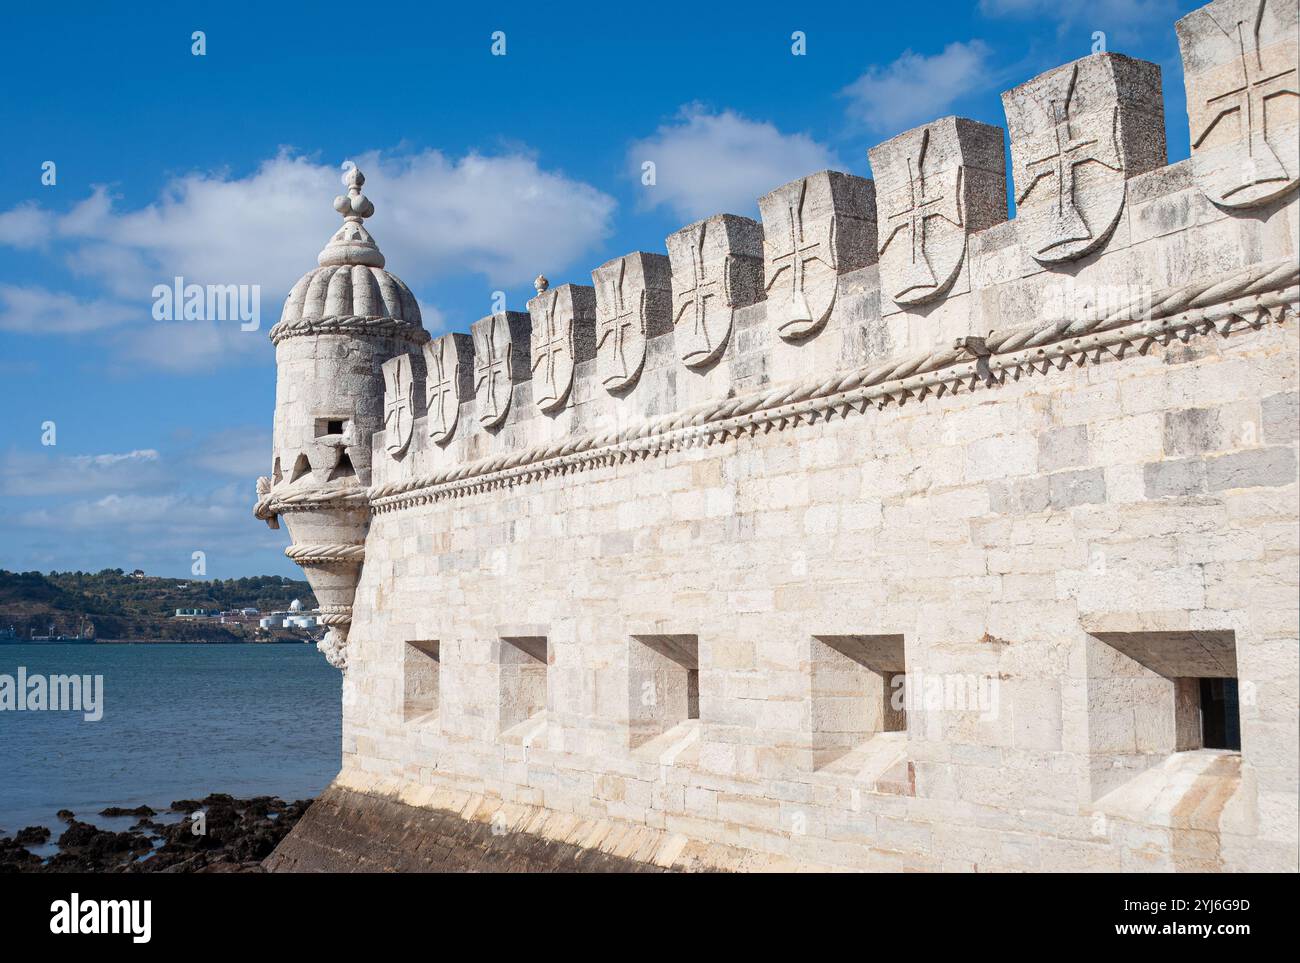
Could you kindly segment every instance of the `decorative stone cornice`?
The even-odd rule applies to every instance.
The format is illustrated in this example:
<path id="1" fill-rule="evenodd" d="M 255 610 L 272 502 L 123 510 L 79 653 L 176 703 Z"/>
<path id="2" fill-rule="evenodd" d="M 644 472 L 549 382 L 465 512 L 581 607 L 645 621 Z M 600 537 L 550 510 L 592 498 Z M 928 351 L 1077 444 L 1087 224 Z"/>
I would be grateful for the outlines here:
<path id="1" fill-rule="evenodd" d="M 310 488 L 292 492 L 277 490 L 262 491 L 259 484 L 258 499 L 254 508 L 254 517 L 265 520 L 290 512 L 302 512 L 364 507 L 368 502 L 368 490 L 354 487 L 344 489 L 334 488 Z"/>
<path id="2" fill-rule="evenodd" d="M 323 544 L 319 545 L 301 544 L 291 544 L 285 548 L 285 555 L 301 566 L 316 565 L 314 566 L 355 564 L 364 560 L 365 548 L 363 544 Z"/>
<path id="3" fill-rule="evenodd" d="M 295 337 L 335 334 L 353 336 L 359 335 L 366 336 L 399 338 L 417 346 L 422 345 L 430 340 L 430 336 L 417 319 L 415 323 L 390 317 L 343 316 L 339 317 L 318 317 L 284 320 L 273 326 L 268 335 L 273 344 Z"/>
<path id="4" fill-rule="evenodd" d="M 380 513 L 607 464 L 624 462 L 664 452 L 797 425 L 945 393 L 994 386 L 1057 367 L 1123 357 L 1130 347 L 1144 353 L 1153 343 L 1215 332 L 1225 336 L 1237 328 L 1284 321 L 1300 301 L 1300 266 L 1292 257 L 1228 272 L 1210 279 L 1166 290 L 1151 300 L 1140 299 L 1108 315 L 1082 319 L 1055 319 L 1029 327 L 994 330 L 984 339 L 964 338 L 950 348 L 853 370 L 825 379 L 800 381 L 741 397 L 714 401 L 614 431 L 567 438 L 555 443 L 494 456 L 426 476 L 369 489 L 371 509 Z"/>

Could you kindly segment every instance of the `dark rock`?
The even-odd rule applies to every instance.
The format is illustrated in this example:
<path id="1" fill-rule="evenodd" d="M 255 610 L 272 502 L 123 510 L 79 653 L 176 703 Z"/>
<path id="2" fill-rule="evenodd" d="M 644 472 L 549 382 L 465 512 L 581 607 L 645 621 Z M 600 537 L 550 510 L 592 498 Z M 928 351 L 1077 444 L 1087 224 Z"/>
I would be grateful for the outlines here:
<path id="1" fill-rule="evenodd" d="M 136 815 L 141 817 L 129 832 L 112 832 L 78 820 L 69 810 L 59 814 L 69 824 L 58 840 L 60 851 L 46 862 L 24 849 L 22 843 L 45 843 L 50 837 L 50 831 L 39 827 L 26 828 L 16 840 L 0 839 L 0 872 L 156 872 L 177 873 L 200 872 L 262 872 L 261 862 L 274 850 L 311 804 L 310 799 L 288 803 L 276 797 L 263 796 L 242 800 L 226 794 L 212 794 L 200 800 L 180 800 L 172 802 L 170 809 L 187 815 L 174 823 L 159 823 L 148 818 L 156 812 L 146 805 L 132 809 L 112 807 L 100 813 L 106 816 Z M 196 835 L 190 814 L 202 810 L 204 833 Z"/>
<path id="2" fill-rule="evenodd" d="M 13 839 L 6 837 L 0 837 L 0 874 L 38 871 L 41 866 L 41 859 L 27 850 Z"/>
<path id="3" fill-rule="evenodd" d="M 47 842 L 51 835 L 51 831 L 45 827 L 34 827 L 27 827 L 15 834 L 13 842 L 20 846 L 41 845 Z"/>
<path id="4" fill-rule="evenodd" d="M 100 811 L 99 815 L 106 817 L 122 817 L 126 816 L 149 817 L 156 815 L 156 811 L 146 805 L 142 805 L 131 809 L 120 807 L 109 807 Z"/>

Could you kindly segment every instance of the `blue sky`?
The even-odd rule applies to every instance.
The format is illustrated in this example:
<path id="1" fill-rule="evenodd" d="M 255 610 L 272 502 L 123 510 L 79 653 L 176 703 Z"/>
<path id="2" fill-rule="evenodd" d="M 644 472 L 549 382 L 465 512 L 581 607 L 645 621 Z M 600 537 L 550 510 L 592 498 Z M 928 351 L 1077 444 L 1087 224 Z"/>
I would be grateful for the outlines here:
<path id="1" fill-rule="evenodd" d="M 11 43 L 0 66 L 4 196 L 0 214 L 0 569 L 144 568 L 154 574 L 189 576 L 193 551 L 203 551 L 209 577 L 298 573 L 281 553 L 288 537 L 252 519 L 253 479 L 269 470 L 275 355 L 266 335 L 292 282 L 311 267 L 338 220 L 331 206 L 345 159 L 361 164 L 377 214 L 368 222 L 389 264 L 416 292 L 431 332 L 462 330 L 489 311 L 494 290 L 521 310 L 536 275 L 589 284 L 590 269 L 630 250 L 662 251 L 665 235 L 699 217 L 725 210 L 756 217 L 756 196 L 796 176 L 829 167 L 869 176 L 866 148 L 927 120 L 953 113 L 1004 126 L 999 93 L 1051 67 L 1091 53 L 1098 30 L 1109 48 L 1162 66 L 1171 162 L 1187 157 L 1188 137 L 1174 22 L 1198 2 L 1138 0 L 791 4 L 754 1 L 732 4 L 208 4 L 61 5 L 59 14 L 30 3 L 6 12 Z M 153 319 L 153 287 L 180 275 L 189 283 L 259 285 L 261 330 L 241 331 L 239 323 Z M 645 159 L 658 165 L 655 186 L 640 183 Z M 506 56 L 491 55 L 493 31 L 504 31 Z M 793 32 L 806 36 L 806 55 L 792 55 Z M 193 55 L 193 31 L 204 31 L 207 52 Z M 55 162 L 56 183 L 41 183 L 46 161 Z"/>

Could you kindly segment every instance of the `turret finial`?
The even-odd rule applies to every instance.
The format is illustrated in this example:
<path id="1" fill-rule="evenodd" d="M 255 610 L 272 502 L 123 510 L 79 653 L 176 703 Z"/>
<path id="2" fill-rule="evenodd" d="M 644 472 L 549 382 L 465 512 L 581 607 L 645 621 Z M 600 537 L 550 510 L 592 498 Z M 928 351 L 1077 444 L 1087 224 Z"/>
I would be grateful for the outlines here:
<path id="1" fill-rule="evenodd" d="M 344 223 L 317 257 L 319 265 L 363 265 L 383 268 L 385 259 L 363 224 L 364 219 L 374 214 L 374 204 L 360 191 L 366 177 L 358 167 L 350 165 L 341 178 L 348 189 L 348 194 L 337 196 L 334 200 L 334 209 L 344 217 Z"/>
<path id="2" fill-rule="evenodd" d="M 534 286 L 539 295 L 544 292 L 549 288 L 549 281 L 545 276 L 539 275 L 534 282 Z"/>
<path id="3" fill-rule="evenodd" d="M 354 165 L 348 168 L 341 179 L 348 188 L 348 195 L 338 195 L 334 201 L 335 210 L 347 218 L 365 219 L 374 214 L 374 204 L 360 191 L 366 180 L 362 171 Z"/>

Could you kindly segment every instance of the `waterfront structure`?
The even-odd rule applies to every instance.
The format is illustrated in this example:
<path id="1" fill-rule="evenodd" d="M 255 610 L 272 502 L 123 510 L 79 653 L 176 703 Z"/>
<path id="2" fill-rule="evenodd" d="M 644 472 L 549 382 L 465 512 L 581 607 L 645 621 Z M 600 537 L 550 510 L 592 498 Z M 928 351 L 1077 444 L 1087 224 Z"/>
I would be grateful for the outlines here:
<path id="1" fill-rule="evenodd" d="M 1168 165 L 1159 67 L 1114 53 L 1094 53 L 1005 93 L 1011 172 L 1000 128 L 950 116 L 901 133 L 869 151 L 874 178 L 816 171 L 763 195 L 760 223 L 723 213 L 674 232 L 664 253 L 631 252 L 555 289 L 542 277 L 528 312 L 503 312 L 430 340 L 408 289 L 390 273 L 364 222 L 375 212 L 355 171 L 335 204 L 345 223 L 290 296 L 272 336 L 279 366 L 272 475 L 258 482 L 257 517 L 286 524 L 330 631 L 322 648 L 344 672 L 344 770 L 271 858 L 271 868 L 439 868 L 449 838 L 517 867 L 935 870 L 1296 870 L 1297 860 L 1297 302 L 1297 68 L 1295 0 L 1216 0 L 1178 22 L 1192 144 L 1190 159 Z"/>

